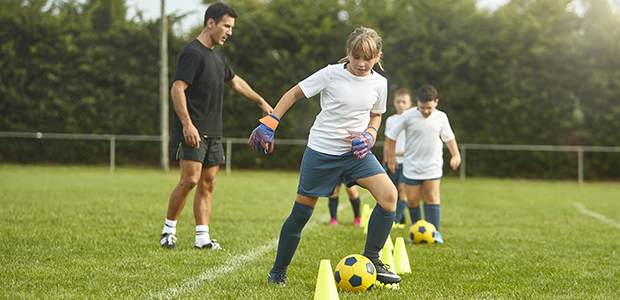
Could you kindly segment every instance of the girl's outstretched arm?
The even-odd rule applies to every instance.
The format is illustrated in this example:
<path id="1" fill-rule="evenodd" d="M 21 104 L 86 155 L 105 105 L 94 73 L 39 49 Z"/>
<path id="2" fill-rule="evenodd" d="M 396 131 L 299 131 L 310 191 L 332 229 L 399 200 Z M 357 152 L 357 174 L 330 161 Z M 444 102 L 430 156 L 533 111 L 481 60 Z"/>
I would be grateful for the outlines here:
<path id="1" fill-rule="evenodd" d="M 295 86 L 285 93 L 278 102 L 272 114 L 276 116 L 279 120 L 284 114 L 296 101 L 305 96 L 302 91 L 299 85 L 295 85 Z"/>

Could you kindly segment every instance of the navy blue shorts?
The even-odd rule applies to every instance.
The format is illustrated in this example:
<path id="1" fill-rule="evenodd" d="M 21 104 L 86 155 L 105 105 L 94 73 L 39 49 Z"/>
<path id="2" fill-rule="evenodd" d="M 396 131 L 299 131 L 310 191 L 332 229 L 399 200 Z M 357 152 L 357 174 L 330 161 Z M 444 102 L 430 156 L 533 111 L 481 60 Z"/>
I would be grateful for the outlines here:
<path id="1" fill-rule="evenodd" d="M 389 169 L 387 170 L 386 171 L 388 175 L 396 187 L 399 184 L 405 182 L 405 178 L 403 174 L 403 164 L 401 163 L 399 163 L 394 173 L 389 172 Z"/>
<path id="2" fill-rule="evenodd" d="M 404 177 L 404 181 L 406 185 L 414 186 L 416 185 L 420 185 L 426 180 L 440 180 L 441 178 L 442 177 L 427 179 L 419 180 L 415 179 L 411 179 Z"/>
<path id="3" fill-rule="evenodd" d="M 369 152 L 363 159 L 357 159 L 353 152 L 348 152 L 342 155 L 331 155 L 318 152 L 307 147 L 303 156 L 301 166 L 299 182 L 297 193 L 304 196 L 311 197 L 328 197 L 332 195 L 335 187 L 334 183 L 338 182 L 342 179 L 347 186 L 350 187 L 356 184 L 356 180 L 368 177 L 385 172 L 373 153 Z"/>
<path id="4" fill-rule="evenodd" d="M 183 135 L 173 134 L 172 133 L 170 143 L 170 160 L 178 160 L 180 159 L 198 161 L 203 163 L 203 167 L 209 167 L 224 164 L 225 160 L 223 146 L 220 138 L 209 138 L 202 136 L 199 144 L 199 148 L 194 148 L 189 146 L 185 143 L 185 139 Z"/>

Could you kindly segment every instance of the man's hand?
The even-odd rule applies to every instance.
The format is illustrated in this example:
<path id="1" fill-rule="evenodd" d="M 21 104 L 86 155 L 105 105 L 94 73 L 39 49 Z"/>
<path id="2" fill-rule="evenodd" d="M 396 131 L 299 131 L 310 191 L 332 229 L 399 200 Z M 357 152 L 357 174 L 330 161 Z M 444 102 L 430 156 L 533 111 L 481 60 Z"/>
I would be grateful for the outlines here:
<path id="1" fill-rule="evenodd" d="M 259 152 L 264 154 L 268 154 L 272 152 L 274 148 L 274 134 L 280 120 L 274 115 L 270 114 L 270 115 L 259 120 L 262 124 L 255 128 L 249 138 L 248 143 L 255 150 Z"/>
<path id="2" fill-rule="evenodd" d="M 375 143 L 375 139 L 373 135 L 368 131 L 361 133 L 352 133 L 353 138 L 352 141 L 352 146 L 351 148 L 357 158 L 361 159 L 366 156 L 370 149 Z M 376 131 L 373 127 L 369 127 L 369 129 L 372 129 Z"/>
<path id="3" fill-rule="evenodd" d="M 183 134 L 187 145 L 194 148 L 199 148 L 200 140 L 201 140 L 200 135 L 197 129 L 193 124 L 189 124 L 189 125 L 183 127 Z"/>

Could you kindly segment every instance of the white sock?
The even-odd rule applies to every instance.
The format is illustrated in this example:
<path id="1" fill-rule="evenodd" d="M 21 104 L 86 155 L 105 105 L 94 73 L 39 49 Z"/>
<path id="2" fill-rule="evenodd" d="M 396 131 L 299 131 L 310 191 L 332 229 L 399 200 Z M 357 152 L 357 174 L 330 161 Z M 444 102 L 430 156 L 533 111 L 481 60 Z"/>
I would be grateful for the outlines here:
<path id="1" fill-rule="evenodd" d="M 209 243 L 211 242 L 209 232 L 209 226 L 207 225 L 197 225 L 196 228 L 196 244 L 200 245 L 204 245 Z"/>
<path id="2" fill-rule="evenodd" d="M 176 227 L 177 221 L 173 221 L 166 218 L 164 228 L 163 226 L 162 234 L 166 234 L 170 233 L 174 235 L 175 233 L 176 235 Z"/>

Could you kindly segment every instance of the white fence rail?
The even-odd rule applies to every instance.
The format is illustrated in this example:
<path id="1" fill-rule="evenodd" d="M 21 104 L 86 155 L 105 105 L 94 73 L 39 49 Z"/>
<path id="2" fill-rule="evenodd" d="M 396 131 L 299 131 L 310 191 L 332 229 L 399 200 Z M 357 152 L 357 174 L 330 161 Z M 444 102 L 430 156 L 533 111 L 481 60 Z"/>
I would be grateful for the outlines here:
<path id="1" fill-rule="evenodd" d="M 563 152 L 576 152 L 578 155 L 578 181 L 581 185 L 584 180 L 584 152 L 601 152 L 620 153 L 620 147 L 592 146 L 564 146 L 542 145 L 504 145 L 482 144 L 459 144 L 462 160 L 460 168 L 460 176 L 461 180 L 466 180 L 466 160 L 467 150 L 491 150 L 514 151 L 540 151 Z M 117 140 L 136 141 L 162 141 L 161 135 L 124 135 L 102 134 L 79 134 L 57 133 L 25 132 L 12 132 L 0 131 L 0 137 L 21 138 L 50 139 L 89 140 L 110 140 L 110 172 L 114 174 L 115 168 L 115 156 L 116 148 L 115 144 Z M 224 138 L 222 139 L 226 146 L 226 173 L 231 174 L 232 150 L 232 144 L 247 144 L 247 138 Z M 276 139 L 276 144 L 283 145 L 306 145 L 306 139 Z M 375 147 L 383 147 L 383 142 L 377 142 Z"/>

